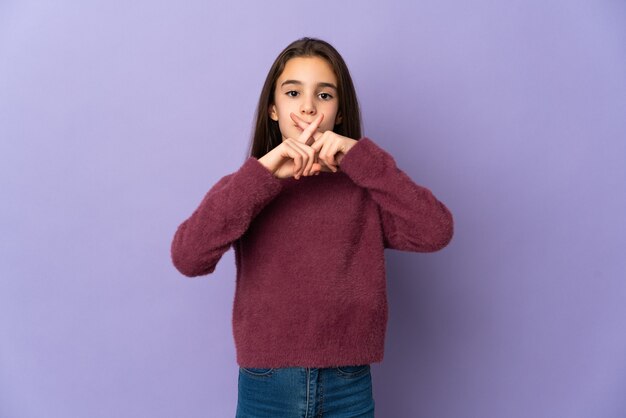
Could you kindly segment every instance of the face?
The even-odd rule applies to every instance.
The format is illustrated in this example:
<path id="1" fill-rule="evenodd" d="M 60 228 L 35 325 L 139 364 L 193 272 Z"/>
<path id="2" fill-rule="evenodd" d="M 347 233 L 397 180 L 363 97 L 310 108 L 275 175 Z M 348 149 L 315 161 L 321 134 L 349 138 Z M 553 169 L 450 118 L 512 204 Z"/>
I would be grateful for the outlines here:
<path id="1" fill-rule="evenodd" d="M 290 116 L 291 111 L 307 122 L 312 122 L 320 113 L 324 114 L 323 120 L 317 130 L 321 131 L 332 130 L 335 125 L 341 123 L 341 117 L 338 113 L 339 101 L 337 89 L 337 80 L 331 66 L 324 58 L 316 57 L 298 57 L 292 58 L 286 63 L 283 71 L 277 79 L 274 94 L 274 104 L 270 105 L 269 113 L 272 120 L 278 121 L 283 141 L 287 138 L 295 139 L 300 135 L 301 131 Z"/>

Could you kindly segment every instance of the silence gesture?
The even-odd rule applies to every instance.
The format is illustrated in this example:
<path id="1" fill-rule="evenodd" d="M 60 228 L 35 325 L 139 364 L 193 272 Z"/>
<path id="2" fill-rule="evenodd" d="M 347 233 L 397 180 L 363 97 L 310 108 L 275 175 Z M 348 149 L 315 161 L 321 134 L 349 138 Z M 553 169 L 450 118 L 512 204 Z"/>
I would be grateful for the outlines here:
<path id="1" fill-rule="evenodd" d="M 317 157 L 317 161 L 322 164 L 322 171 L 329 171 L 326 167 L 330 167 L 330 171 L 337 172 L 341 161 L 345 155 L 358 141 L 338 134 L 330 130 L 324 132 L 320 132 L 316 130 L 311 134 L 315 140 L 311 145 Z M 292 111 L 290 115 L 292 119 L 304 132 L 308 132 L 315 121 L 310 124 L 303 120 Z"/>
<path id="2" fill-rule="evenodd" d="M 324 115 L 321 112 L 316 119 L 307 126 L 303 128 L 301 133 L 297 139 L 288 138 L 272 150 L 258 160 L 262 164 L 278 178 L 294 177 L 297 179 L 303 175 L 307 176 L 319 173 L 322 169 L 322 165 L 316 161 L 317 157 L 317 153 L 315 149 L 310 146 L 315 142 L 315 137 L 313 136 L 323 119 Z"/>

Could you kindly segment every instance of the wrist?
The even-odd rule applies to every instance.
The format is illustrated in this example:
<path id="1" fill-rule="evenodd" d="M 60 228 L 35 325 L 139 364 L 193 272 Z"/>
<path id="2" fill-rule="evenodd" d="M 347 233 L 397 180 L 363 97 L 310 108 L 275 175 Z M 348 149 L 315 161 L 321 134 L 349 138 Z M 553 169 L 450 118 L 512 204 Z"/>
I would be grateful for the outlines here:
<path id="1" fill-rule="evenodd" d="M 268 154 L 267 154 L 262 157 L 257 159 L 258 162 L 262 165 L 273 175 L 274 175 L 275 171 L 272 167 L 272 166 L 268 160 L 267 157 Z"/>
<path id="2" fill-rule="evenodd" d="M 344 152 L 344 154 L 347 154 L 358 142 L 357 140 L 350 138 L 346 141 L 346 146 Z"/>

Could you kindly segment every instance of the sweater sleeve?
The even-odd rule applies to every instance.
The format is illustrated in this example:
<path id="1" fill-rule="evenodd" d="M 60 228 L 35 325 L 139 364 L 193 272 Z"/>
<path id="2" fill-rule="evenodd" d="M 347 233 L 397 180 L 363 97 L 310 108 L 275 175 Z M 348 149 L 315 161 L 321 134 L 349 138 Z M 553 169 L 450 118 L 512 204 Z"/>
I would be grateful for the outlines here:
<path id="1" fill-rule="evenodd" d="M 453 218 L 447 207 L 434 196 L 430 190 L 417 184 L 404 172 L 398 168 L 393 157 L 369 138 L 363 137 L 345 154 L 340 164 L 340 169 L 344 172 L 359 186 L 367 189 L 371 198 L 378 204 L 384 236 L 384 247 L 403 251 L 424 252 L 432 252 L 442 249 L 451 241 L 453 233 Z"/>
<path id="2" fill-rule="evenodd" d="M 191 277 L 212 273 L 221 257 L 230 247 L 235 240 L 242 236 L 255 216 L 280 192 L 282 185 L 276 177 L 255 158 L 250 156 L 238 170 L 221 178 L 206 194 L 200 204 L 187 220 L 178 226 L 171 244 L 171 258 L 176 269 L 184 275 Z"/>

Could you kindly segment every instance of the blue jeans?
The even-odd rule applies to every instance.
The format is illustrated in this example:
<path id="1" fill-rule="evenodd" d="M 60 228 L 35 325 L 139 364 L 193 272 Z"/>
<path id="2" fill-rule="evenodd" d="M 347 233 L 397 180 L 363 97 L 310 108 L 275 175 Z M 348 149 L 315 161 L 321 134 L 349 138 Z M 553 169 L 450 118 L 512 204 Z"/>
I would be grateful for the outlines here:
<path id="1" fill-rule="evenodd" d="M 277 368 L 239 368 L 238 395 L 236 418 L 315 418 L 320 417 L 344 418 L 351 417 L 374 418 L 374 401 L 372 393 L 372 383 L 369 363 L 364 365 L 323 368 L 305 368 L 299 367 Z"/>

